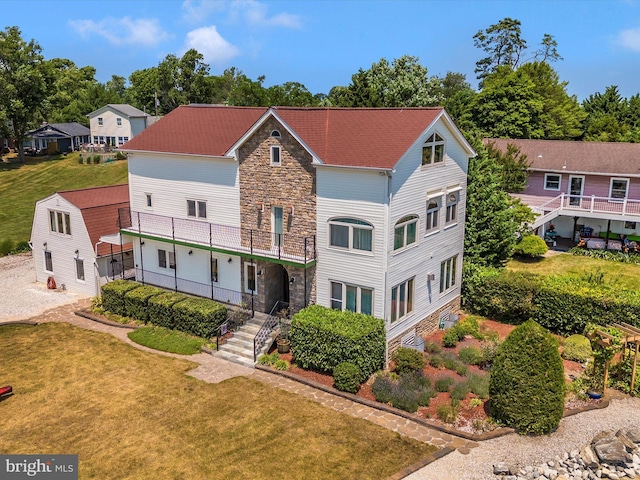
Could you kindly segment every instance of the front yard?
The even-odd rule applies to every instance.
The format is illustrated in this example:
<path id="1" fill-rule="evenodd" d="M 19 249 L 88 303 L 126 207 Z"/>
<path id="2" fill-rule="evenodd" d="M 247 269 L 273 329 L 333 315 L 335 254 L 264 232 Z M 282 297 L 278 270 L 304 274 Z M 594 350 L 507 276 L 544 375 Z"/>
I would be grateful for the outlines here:
<path id="1" fill-rule="evenodd" d="M 110 336 L 77 328 L 67 324 L 50 323 L 37 326 L 0 326 L 0 385 L 12 385 L 16 394 L 0 402 L 0 416 L 3 420 L 0 448 L 1 453 L 78 453 L 80 478 L 223 478 L 376 479 L 386 477 L 432 453 L 434 447 L 411 440 L 364 420 L 352 418 L 296 396 L 244 377 L 234 378 L 218 384 L 207 384 L 184 374 L 197 365 L 191 362 L 139 351 Z"/>

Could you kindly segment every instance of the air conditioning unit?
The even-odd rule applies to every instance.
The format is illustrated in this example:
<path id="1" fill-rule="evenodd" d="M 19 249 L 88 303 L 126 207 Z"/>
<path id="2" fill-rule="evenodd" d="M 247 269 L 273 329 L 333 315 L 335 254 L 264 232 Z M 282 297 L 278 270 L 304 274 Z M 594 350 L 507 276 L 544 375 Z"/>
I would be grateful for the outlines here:
<path id="1" fill-rule="evenodd" d="M 430 281 L 435 281 L 435 273 L 427 273 L 427 280 Z"/>

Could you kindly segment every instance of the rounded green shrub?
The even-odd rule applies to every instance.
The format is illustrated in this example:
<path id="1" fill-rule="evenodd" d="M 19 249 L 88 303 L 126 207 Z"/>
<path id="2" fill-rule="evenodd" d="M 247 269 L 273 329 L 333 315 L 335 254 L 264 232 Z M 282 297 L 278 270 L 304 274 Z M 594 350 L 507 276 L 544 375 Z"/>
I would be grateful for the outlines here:
<path id="1" fill-rule="evenodd" d="M 590 342 L 588 338 L 583 335 L 575 334 L 568 337 L 565 341 L 562 352 L 562 357 L 567 360 L 585 363 L 592 355 L 592 350 Z"/>
<path id="2" fill-rule="evenodd" d="M 535 235 L 528 235 L 523 237 L 519 243 L 514 248 L 514 254 L 517 255 L 535 258 L 540 257 L 547 253 L 548 247 L 543 239 Z"/>
<path id="3" fill-rule="evenodd" d="M 362 373 L 359 367 L 349 362 L 344 362 L 337 365 L 333 370 L 334 385 L 337 390 L 352 393 L 357 393 L 359 387 L 362 380 Z"/>
<path id="4" fill-rule="evenodd" d="M 411 372 L 422 370 L 425 365 L 425 359 L 422 353 L 414 349 L 402 347 L 394 351 L 391 358 L 395 365 L 394 371 L 400 375 L 402 375 Z"/>
<path id="5" fill-rule="evenodd" d="M 452 348 L 456 346 L 459 340 L 458 332 L 456 331 L 452 328 L 452 329 L 447 330 L 443 336 L 442 341 L 444 347 L 448 348 Z"/>
<path id="6" fill-rule="evenodd" d="M 513 330 L 499 348 L 492 368 L 489 387 L 492 415 L 498 420 L 522 433 L 547 434 L 556 429 L 563 414 L 565 389 L 563 364 L 558 349 L 558 344 L 548 331 L 531 319 Z"/>

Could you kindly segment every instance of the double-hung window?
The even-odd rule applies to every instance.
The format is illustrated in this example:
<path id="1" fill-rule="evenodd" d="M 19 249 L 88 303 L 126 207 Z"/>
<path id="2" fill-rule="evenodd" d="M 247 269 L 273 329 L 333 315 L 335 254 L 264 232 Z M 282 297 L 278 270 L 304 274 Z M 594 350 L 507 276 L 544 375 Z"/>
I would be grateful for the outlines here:
<path id="1" fill-rule="evenodd" d="M 207 217 L 206 201 L 196 200 L 191 200 L 187 199 L 187 215 L 190 217 L 203 218 Z"/>
<path id="2" fill-rule="evenodd" d="M 347 284 L 340 282 L 330 282 L 331 286 L 331 307 L 340 310 L 346 310 L 371 315 L 373 302 L 373 289 Z"/>
<path id="3" fill-rule="evenodd" d="M 270 160 L 272 165 L 281 165 L 281 147 L 279 146 L 271 146 L 270 149 Z"/>
<path id="4" fill-rule="evenodd" d="M 445 148 L 445 140 L 438 134 L 434 132 L 427 140 L 423 146 L 422 155 L 422 165 L 430 165 L 439 164 L 444 162 Z"/>
<path id="5" fill-rule="evenodd" d="M 372 252 L 373 240 L 373 225 L 365 221 L 351 218 L 337 218 L 329 221 L 329 243 L 331 247 L 336 247 L 356 251 L 363 251 Z"/>
<path id="6" fill-rule="evenodd" d="M 546 173 L 544 179 L 544 190 L 560 191 L 561 187 L 561 174 L 556 174 Z"/>
<path id="7" fill-rule="evenodd" d="M 626 199 L 628 190 L 629 179 L 621 178 L 612 178 L 610 182 L 610 198 L 617 199 Z"/>
<path id="8" fill-rule="evenodd" d="M 441 263 L 440 274 L 440 293 L 444 293 L 456 286 L 457 266 L 457 254 Z"/>
<path id="9" fill-rule="evenodd" d="M 98 117 L 98 124 L 99 126 L 103 126 L 103 119 L 102 117 Z"/>
<path id="10" fill-rule="evenodd" d="M 79 281 L 83 282 L 85 281 L 84 260 L 79 258 L 75 258 L 75 262 L 76 278 Z"/>
<path id="11" fill-rule="evenodd" d="M 71 229 L 70 214 L 68 213 L 50 210 L 49 213 L 49 217 L 50 231 L 55 233 L 59 233 L 65 235 L 71 235 Z"/>
<path id="12" fill-rule="evenodd" d="M 122 126 L 122 118 L 118 117 L 116 118 L 117 126 Z"/>
<path id="13" fill-rule="evenodd" d="M 446 209 L 445 222 L 446 225 L 449 225 L 457 223 L 457 215 L 458 197 L 458 193 L 454 192 L 447 195 Z"/>
<path id="14" fill-rule="evenodd" d="M 426 234 L 434 232 L 438 230 L 439 222 L 440 207 L 441 197 L 437 197 L 428 200 L 427 204 L 426 219 L 426 228 L 425 232 Z"/>
<path id="15" fill-rule="evenodd" d="M 45 265 L 44 267 L 45 271 L 49 273 L 53 273 L 52 252 L 45 249 L 44 254 L 44 261 Z"/>
<path id="16" fill-rule="evenodd" d="M 391 293 L 391 323 L 402 319 L 408 315 L 413 311 L 414 285 L 414 278 L 412 278 L 393 287 Z"/>
<path id="17" fill-rule="evenodd" d="M 394 250 L 401 249 L 416 242 L 416 235 L 418 219 L 418 215 L 410 215 L 402 218 L 397 222 L 394 231 Z"/>

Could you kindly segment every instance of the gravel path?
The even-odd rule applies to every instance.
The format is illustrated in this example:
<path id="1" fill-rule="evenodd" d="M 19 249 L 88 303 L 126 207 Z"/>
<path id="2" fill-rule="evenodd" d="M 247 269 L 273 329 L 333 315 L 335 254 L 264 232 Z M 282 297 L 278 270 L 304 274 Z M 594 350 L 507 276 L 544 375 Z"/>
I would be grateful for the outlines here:
<path id="1" fill-rule="evenodd" d="M 81 298 L 87 298 L 82 295 L 65 291 L 48 290 L 45 284 L 35 282 L 35 276 L 34 265 L 31 253 L 0 257 L 0 321 L 8 321 L 25 319 L 43 312 L 48 309 L 61 305 L 74 302 Z"/>
<path id="2" fill-rule="evenodd" d="M 482 442 L 467 455 L 463 455 L 456 451 L 430 464 L 406 478 L 410 480 L 495 480 L 492 470 L 493 464 L 501 462 L 522 467 L 529 465 L 536 466 L 554 459 L 558 455 L 577 449 L 589 444 L 595 435 L 605 430 L 616 430 L 632 426 L 640 428 L 640 398 L 630 398 L 613 392 L 617 398 L 613 398 L 607 408 L 582 413 L 562 419 L 558 430 L 549 436 L 532 437 L 513 434 Z"/>

